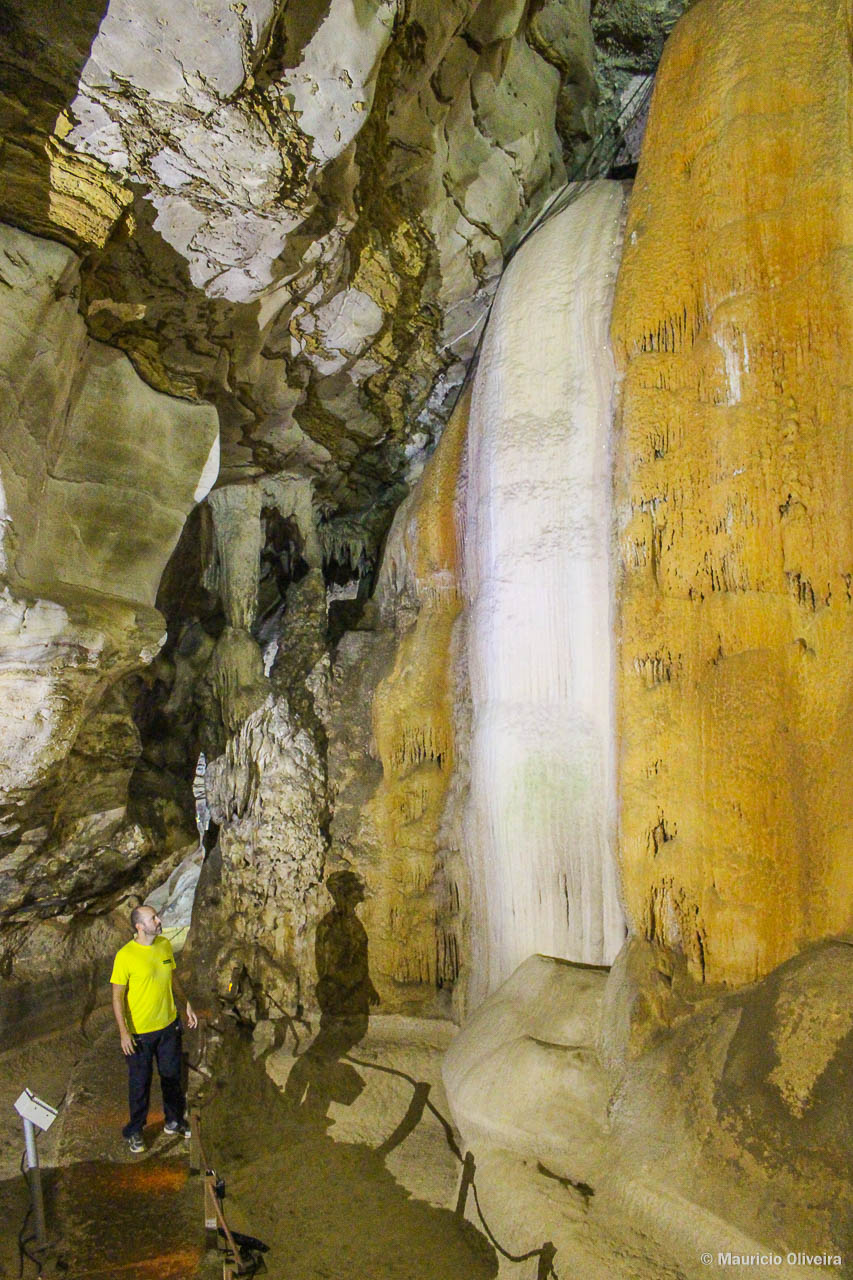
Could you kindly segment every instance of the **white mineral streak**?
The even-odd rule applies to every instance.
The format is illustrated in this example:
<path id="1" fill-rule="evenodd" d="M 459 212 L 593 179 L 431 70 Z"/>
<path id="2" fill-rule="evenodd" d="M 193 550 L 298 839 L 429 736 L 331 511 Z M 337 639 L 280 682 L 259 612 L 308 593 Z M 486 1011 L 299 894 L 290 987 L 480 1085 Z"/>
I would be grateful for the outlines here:
<path id="1" fill-rule="evenodd" d="M 200 503 L 209 493 L 218 476 L 220 464 L 220 439 L 218 432 L 213 442 L 206 462 L 193 495 L 193 502 Z"/>
<path id="2" fill-rule="evenodd" d="M 614 863 L 616 810 L 613 747 L 610 542 L 611 536 L 610 426 L 613 367 L 608 341 L 609 315 L 622 235 L 625 192 L 621 184 L 600 181 L 581 191 L 576 202 L 544 224 L 505 272 L 488 328 L 473 393 L 464 538 L 469 673 L 473 708 L 470 797 L 464 823 L 464 845 L 472 882 L 472 970 L 481 985 L 468 996 L 472 1007 L 531 954 L 537 952 L 589 963 L 610 963 L 625 937 Z"/>
<path id="3" fill-rule="evenodd" d="M 300 64 L 287 78 L 287 84 L 300 117 L 300 128 L 311 137 L 314 157 L 324 164 L 341 154 L 359 132 L 369 114 L 373 101 L 378 66 L 391 38 L 398 7 L 397 0 L 366 4 L 361 0 L 332 0 L 326 19 L 306 46 Z"/>
<path id="4" fill-rule="evenodd" d="M 6 497 L 2 481 L 2 475 L 0 475 L 0 575 L 4 576 L 8 573 L 9 567 L 8 554 L 6 546 L 12 524 L 8 509 Z"/>

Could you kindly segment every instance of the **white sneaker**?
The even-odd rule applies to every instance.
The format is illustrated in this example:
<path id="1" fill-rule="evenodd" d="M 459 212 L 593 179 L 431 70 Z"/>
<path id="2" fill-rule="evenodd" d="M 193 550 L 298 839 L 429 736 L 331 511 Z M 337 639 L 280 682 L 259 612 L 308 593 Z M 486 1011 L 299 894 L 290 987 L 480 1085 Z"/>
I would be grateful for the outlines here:
<path id="1" fill-rule="evenodd" d="M 179 1123 L 175 1121 L 167 1121 L 164 1126 L 164 1132 L 168 1134 L 181 1134 L 185 1139 L 189 1140 L 191 1136 L 191 1129 L 189 1124 L 185 1121 Z"/>

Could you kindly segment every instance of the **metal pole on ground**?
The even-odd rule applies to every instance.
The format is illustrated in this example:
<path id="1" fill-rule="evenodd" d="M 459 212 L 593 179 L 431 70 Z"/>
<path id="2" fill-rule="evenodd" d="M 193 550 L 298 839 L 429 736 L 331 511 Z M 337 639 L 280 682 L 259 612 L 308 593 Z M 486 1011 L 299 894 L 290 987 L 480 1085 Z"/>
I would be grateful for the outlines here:
<path id="1" fill-rule="evenodd" d="M 24 1115 L 23 1119 L 27 1164 L 27 1180 L 29 1185 L 35 1225 L 37 1246 L 41 1251 L 47 1244 L 43 1194 L 35 1135 L 35 1126 L 31 1120 Z"/>
<path id="2" fill-rule="evenodd" d="M 36 1128 L 46 1131 L 53 1123 L 58 1113 L 56 1109 L 33 1094 L 31 1090 L 25 1088 L 13 1105 L 23 1121 L 27 1168 L 26 1173 L 29 1187 L 36 1234 L 36 1251 L 43 1255 L 49 1248 L 46 1233 L 44 1203 L 36 1142 Z"/>
<path id="3" fill-rule="evenodd" d="M 216 1176 L 213 1171 L 208 1170 L 204 1176 L 204 1222 L 206 1243 L 208 1248 L 216 1249 L 218 1245 L 218 1224 L 215 1186 Z"/>
<path id="4" fill-rule="evenodd" d="M 464 1218 L 469 1190 L 473 1183 L 475 1172 L 475 1165 L 473 1152 L 467 1151 L 464 1158 L 455 1211 L 455 1216 L 460 1219 Z"/>

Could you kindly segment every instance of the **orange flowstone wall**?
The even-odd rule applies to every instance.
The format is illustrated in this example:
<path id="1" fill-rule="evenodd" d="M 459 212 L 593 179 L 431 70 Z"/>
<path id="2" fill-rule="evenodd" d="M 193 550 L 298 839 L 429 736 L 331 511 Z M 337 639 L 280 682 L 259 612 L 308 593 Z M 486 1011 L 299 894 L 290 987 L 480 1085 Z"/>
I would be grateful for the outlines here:
<path id="1" fill-rule="evenodd" d="M 616 461 L 616 495 L 621 569 L 619 694 L 622 876 L 627 909 L 637 932 L 684 951 L 696 976 L 739 985 L 768 971 L 809 941 L 853 927 L 853 874 L 850 773 L 853 756 L 853 483 L 851 415 L 853 304 L 853 172 L 851 168 L 849 16 L 837 0 L 700 0 L 679 22 L 661 63 L 629 217 L 612 324 L 613 347 L 622 380 Z"/>
<path id="2" fill-rule="evenodd" d="M 419 608 L 415 622 L 402 636 L 391 673 L 378 686 L 373 705 L 373 730 L 376 750 L 383 767 L 383 779 L 368 808 L 383 851 L 383 874 L 363 912 L 369 935 L 376 941 L 378 981 L 385 975 L 404 989 L 409 983 L 451 988 L 458 977 L 460 959 L 454 919 L 460 888 L 438 864 L 441 844 L 439 830 L 455 760 L 452 630 L 461 608 L 457 510 L 459 477 L 468 424 L 470 388 L 463 391 L 436 450 L 428 462 L 414 492 L 403 535 L 403 551 Z"/>

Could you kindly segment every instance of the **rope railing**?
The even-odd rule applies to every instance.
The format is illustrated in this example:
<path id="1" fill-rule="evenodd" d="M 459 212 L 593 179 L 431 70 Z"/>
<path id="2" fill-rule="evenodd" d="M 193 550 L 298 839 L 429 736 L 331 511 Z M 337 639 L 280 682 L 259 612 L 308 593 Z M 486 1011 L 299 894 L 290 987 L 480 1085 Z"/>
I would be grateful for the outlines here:
<path id="1" fill-rule="evenodd" d="M 431 1083 L 418 1080 L 400 1069 L 358 1058 L 346 1053 L 341 1060 L 355 1066 L 398 1077 L 413 1087 L 412 1099 L 404 1117 L 387 1139 L 376 1150 L 377 1155 L 385 1155 L 402 1143 L 420 1122 L 425 1112 L 429 1112 L 441 1126 L 448 1149 L 462 1167 L 454 1214 L 457 1219 L 465 1219 L 470 1194 L 481 1226 L 492 1247 L 508 1262 L 519 1264 L 538 1258 L 536 1280 L 551 1280 L 555 1275 L 553 1265 L 557 1249 L 550 1240 L 523 1253 L 513 1253 L 500 1242 L 484 1214 L 476 1184 L 476 1164 L 472 1151 L 462 1152 L 456 1139 L 452 1123 L 429 1098 Z M 260 1241 L 233 1231 L 228 1224 L 223 1206 L 225 1184 L 208 1157 L 201 1135 L 201 1111 L 198 1105 L 190 1110 L 190 1171 L 203 1176 L 203 1203 L 204 1225 L 209 1247 L 218 1249 L 221 1238 L 226 1242 L 226 1255 L 223 1261 L 223 1280 L 237 1280 L 237 1277 L 254 1275 L 265 1268 L 262 1255 L 268 1248 Z"/>
<path id="2" fill-rule="evenodd" d="M 501 270 L 502 276 L 513 258 L 534 233 L 553 217 L 561 213 L 584 194 L 595 180 L 604 177 L 610 172 L 631 128 L 650 104 L 655 78 L 650 75 L 636 87 L 618 117 L 615 128 L 602 131 L 588 152 L 579 162 L 563 184 L 554 192 L 517 241 L 506 253 Z M 497 292 L 497 288 L 483 313 L 466 332 L 445 345 L 439 352 L 445 351 L 481 325 L 481 330 L 454 402 L 455 407 L 475 374 L 491 311 Z M 603 149 L 609 141 L 609 149 Z"/>
<path id="3" fill-rule="evenodd" d="M 252 1276 L 265 1269 L 262 1254 L 267 1252 L 267 1246 L 260 1241 L 233 1231 L 228 1224 L 223 1205 L 225 1184 L 209 1160 L 202 1141 L 200 1109 L 194 1107 L 190 1113 L 190 1172 L 203 1175 L 203 1204 L 204 1228 L 209 1248 L 218 1249 L 220 1236 L 226 1241 L 226 1255 L 223 1261 L 223 1280 L 234 1280 L 242 1276 Z"/>
<path id="4" fill-rule="evenodd" d="M 457 1218 L 464 1218 L 470 1190 L 480 1223 L 489 1241 L 501 1256 L 513 1263 L 522 1263 L 538 1257 L 539 1261 L 536 1280 L 546 1280 L 555 1275 L 553 1264 L 557 1252 L 553 1242 L 547 1241 L 540 1246 L 521 1254 L 513 1254 L 502 1245 L 494 1234 L 482 1210 L 475 1181 L 476 1167 L 473 1153 L 469 1150 L 463 1155 L 455 1139 L 451 1122 L 444 1116 L 428 1097 L 430 1086 L 428 1082 L 418 1081 L 399 1069 L 359 1059 L 347 1053 L 342 1060 L 351 1064 L 397 1076 L 414 1086 L 413 1102 L 417 1101 L 421 1112 L 412 1124 L 414 1107 L 410 1106 L 404 1119 L 391 1136 L 377 1149 L 380 1153 L 390 1151 L 414 1128 L 425 1110 L 429 1110 L 442 1126 L 449 1149 L 462 1166 L 462 1173 L 455 1211 Z M 397 1140 L 393 1140 L 397 1133 L 403 1134 Z"/>

